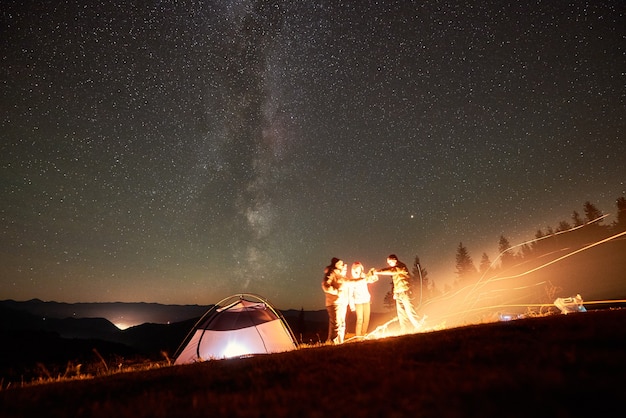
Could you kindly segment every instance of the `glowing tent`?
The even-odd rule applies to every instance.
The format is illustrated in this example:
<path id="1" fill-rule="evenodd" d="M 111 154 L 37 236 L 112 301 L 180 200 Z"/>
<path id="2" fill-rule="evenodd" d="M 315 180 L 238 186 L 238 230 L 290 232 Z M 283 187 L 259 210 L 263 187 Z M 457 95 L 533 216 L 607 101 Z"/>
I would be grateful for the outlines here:
<path id="1" fill-rule="evenodd" d="M 281 313 L 272 307 L 268 301 L 257 295 L 251 294 L 237 294 L 224 299 L 207 311 L 190 332 L 177 351 L 175 364 L 182 364 L 205 360 L 238 357 L 249 355 L 282 352 L 297 349 L 297 343 L 292 331 Z"/>

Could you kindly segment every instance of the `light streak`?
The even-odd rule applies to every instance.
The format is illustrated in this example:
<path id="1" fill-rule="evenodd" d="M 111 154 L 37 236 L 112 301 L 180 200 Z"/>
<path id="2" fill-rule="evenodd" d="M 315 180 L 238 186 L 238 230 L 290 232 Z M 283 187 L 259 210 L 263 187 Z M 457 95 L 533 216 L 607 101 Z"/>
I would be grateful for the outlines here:
<path id="1" fill-rule="evenodd" d="M 507 278 L 514 278 L 529 274 L 543 268 L 560 261 L 564 259 L 579 253 L 612 240 L 621 236 L 626 235 L 626 231 L 619 233 L 607 238 L 596 242 L 569 253 L 556 259 L 535 268 L 527 271 L 518 275 L 510 276 Z"/>
<path id="2" fill-rule="evenodd" d="M 476 308 L 465 309 L 460 311 L 455 311 L 454 314 L 439 316 L 442 318 L 447 318 L 455 316 L 461 314 L 465 314 L 478 312 L 488 310 L 494 310 L 506 308 L 515 308 L 546 307 L 551 307 L 555 305 L 552 303 L 540 303 L 534 304 L 526 303 L 524 304 L 505 304 L 493 305 Z M 609 304 L 626 303 L 626 299 L 618 299 L 614 300 L 590 301 L 583 301 L 583 305 L 605 304 Z"/>
<path id="3" fill-rule="evenodd" d="M 550 265 L 558 262 L 566 258 L 588 249 L 626 234 L 626 231 L 600 241 L 594 243 L 580 249 L 574 251 L 556 259 L 520 274 L 516 275 L 500 277 L 495 276 L 485 280 L 485 277 L 488 271 L 493 268 L 499 259 L 506 253 L 516 248 L 517 248 L 562 234 L 569 233 L 589 225 L 599 222 L 608 216 L 610 214 L 606 214 L 582 224 L 563 231 L 558 231 L 552 234 L 526 241 L 510 247 L 501 252 L 489 266 L 476 283 L 473 284 L 466 287 L 475 287 L 467 293 L 466 300 L 480 287 L 483 287 L 487 284 L 492 283 L 497 281 L 508 280 L 521 277 L 537 271 Z"/>
<path id="4" fill-rule="evenodd" d="M 573 227 L 567 230 L 562 231 L 558 231 L 549 235 L 547 235 L 529 240 L 510 247 L 501 252 L 494 260 L 485 271 L 478 281 L 474 286 L 478 286 L 485 277 L 488 271 L 494 267 L 496 263 L 505 253 L 517 248 L 546 239 L 559 235 L 575 231 L 576 230 L 600 221 L 609 216 L 609 214 L 605 214 L 595 219 L 591 220 L 586 223 Z M 618 235 L 624 235 L 623 233 Z"/>
<path id="5" fill-rule="evenodd" d="M 457 317 L 461 321 L 469 321 L 468 314 L 484 311 L 495 311 L 501 309 L 554 307 L 554 303 L 496 303 L 487 306 L 483 305 L 489 300 L 499 297 L 505 292 L 513 291 L 516 296 L 510 295 L 519 300 L 529 296 L 518 292 L 534 288 L 551 282 L 545 281 L 506 289 L 502 288 L 481 290 L 487 286 L 499 282 L 516 279 L 523 277 L 560 262 L 568 258 L 626 235 L 626 230 L 591 243 L 529 269 L 521 273 L 504 276 L 495 276 L 485 279 L 488 271 L 484 272 L 477 282 L 464 286 L 457 290 L 427 301 L 423 307 L 430 317 L 445 320 L 452 317 Z M 549 235 L 524 242 L 511 247 L 501 252 L 487 270 L 491 269 L 506 252 L 530 243 L 553 237 L 553 236 L 568 233 L 604 219 L 607 215 L 603 216 L 576 227 Z M 592 301 L 585 301 L 584 304 L 610 304 L 623 303 L 622 299 L 596 302 Z M 544 255 L 536 259 L 541 262 L 541 258 L 565 251 L 567 247 Z M 436 316 L 428 310 L 440 311 Z M 450 310 L 446 303 L 454 308 Z M 453 306 L 454 302 L 462 306 Z"/>
<path id="6" fill-rule="evenodd" d="M 532 273 L 563 260 L 576 254 L 580 253 L 589 249 L 605 243 L 622 236 L 626 235 L 626 231 L 622 232 L 583 247 L 577 250 L 572 251 L 562 256 L 541 265 L 531 269 L 519 274 L 515 275 L 500 277 L 494 277 L 487 280 L 486 283 L 494 282 L 497 281 L 508 280 L 525 276 Z M 477 287 L 479 283 L 472 286 Z M 478 281 L 482 280 L 482 278 Z"/>
<path id="7" fill-rule="evenodd" d="M 610 300 L 590 301 L 585 301 L 582 303 L 586 305 L 603 304 L 611 304 L 622 303 L 626 303 L 626 299 L 617 299 L 615 300 Z"/>

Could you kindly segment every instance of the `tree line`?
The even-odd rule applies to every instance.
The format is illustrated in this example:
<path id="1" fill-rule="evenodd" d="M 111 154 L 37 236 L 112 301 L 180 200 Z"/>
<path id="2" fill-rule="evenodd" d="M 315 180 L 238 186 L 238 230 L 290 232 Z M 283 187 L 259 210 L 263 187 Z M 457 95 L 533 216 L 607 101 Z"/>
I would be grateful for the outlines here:
<path id="1" fill-rule="evenodd" d="M 455 282 L 442 290 L 437 287 L 434 280 L 429 277 L 427 269 L 423 266 L 418 255 L 415 256 L 411 271 L 411 279 L 415 306 L 419 305 L 454 289 L 474 282 L 485 276 L 493 277 L 519 264 L 535 259 L 562 248 L 580 248 L 591 243 L 610 237 L 626 230 L 626 197 L 621 197 L 616 200 L 617 212 L 616 220 L 609 224 L 604 224 L 605 215 L 592 202 L 586 201 L 583 206 L 583 216 L 574 209 L 570 221 L 561 220 L 555 228 L 548 226 L 545 230 L 537 229 L 534 239 L 520 245 L 512 246 L 508 238 L 503 235 L 499 236 L 497 257 L 493 262 L 487 253 L 483 253 L 477 267 L 467 247 L 460 241 L 457 247 L 455 258 Z M 384 305 L 388 308 L 396 307 L 391 289 L 385 296 Z"/>

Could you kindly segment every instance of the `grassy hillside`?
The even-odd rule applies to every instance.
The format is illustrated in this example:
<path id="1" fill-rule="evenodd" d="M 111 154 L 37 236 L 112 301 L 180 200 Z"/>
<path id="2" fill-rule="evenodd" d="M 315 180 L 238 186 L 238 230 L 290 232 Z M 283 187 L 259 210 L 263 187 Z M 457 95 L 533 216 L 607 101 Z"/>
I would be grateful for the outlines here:
<path id="1" fill-rule="evenodd" d="M 602 412 L 622 407 L 621 399 L 626 390 L 626 310 L 618 309 L 534 318 L 464 327 L 449 330 L 328 346 L 301 349 L 293 352 L 238 359 L 214 361 L 184 366 L 170 366 L 147 371 L 122 373 L 86 380 L 75 380 L 21 388 L 15 387 L 0 391 L 0 417 L 34 416 L 116 417 L 239 416 L 259 417 L 328 416 L 499 416 L 541 416 L 562 417 L 601 416 Z"/>

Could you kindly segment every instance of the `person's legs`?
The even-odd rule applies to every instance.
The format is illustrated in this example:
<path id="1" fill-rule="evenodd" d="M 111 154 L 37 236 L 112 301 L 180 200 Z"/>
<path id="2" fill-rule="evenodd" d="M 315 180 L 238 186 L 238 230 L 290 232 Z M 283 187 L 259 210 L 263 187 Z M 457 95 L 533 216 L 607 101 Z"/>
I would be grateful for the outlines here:
<path id="1" fill-rule="evenodd" d="M 362 305 L 363 307 L 363 311 L 362 315 L 363 317 L 362 328 L 361 330 L 362 334 L 360 335 L 366 335 L 368 331 L 370 315 L 371 311 L 371 306 L 369 302 Z"/>
<path id="2" fill-rule="evenodd" d="M 336 314 L 337 334 L 334 342 L 340 344 L 344 342 L 346 328 L 346 324 L 347 304 L 343 304 L 336 305 Z"/>
<path id="3" fill-rule="evenodd" d="M 337 310 L 335 305 L 330 305 L 326 307 L 328 315 L 328 325 L 329 323 L 328 332 L 328 336 L 327 341 L 332 342 L 337 338 L 338 333 L 337 314 Z"/>
<path id="4" fill-rule="evenodd" d="M 417 330 L 422 326 L 417 318 L 417 314 L 412 304 L 410 297 L 407 293 L 403 293 L 398 295 L 396 300 L 397 304 L 399 303 L 402 307 L 403 316 L 404 320 L 404 326 L 403 330 L 408 329 L 408 325 L 411 324 L 414 329 Z M 399 318 L 400 320 L 400 313 Z"/>
<path id="5" fill-rule="evenodd" d="M 410 324 L 407 314 L 405 310 L 404 305 L 401 294 L 396 294 L 396 302 L 397 316 L 399 321 L 401 332 L 406 332 Z"/>
<path id="6" fill-rule="evenodd" d="M 363 335 L 364 313 L 364 304 L 356 304 L 355 307 L 356 320 L 355 333 L 356 336 L 361 336 Z"/>

